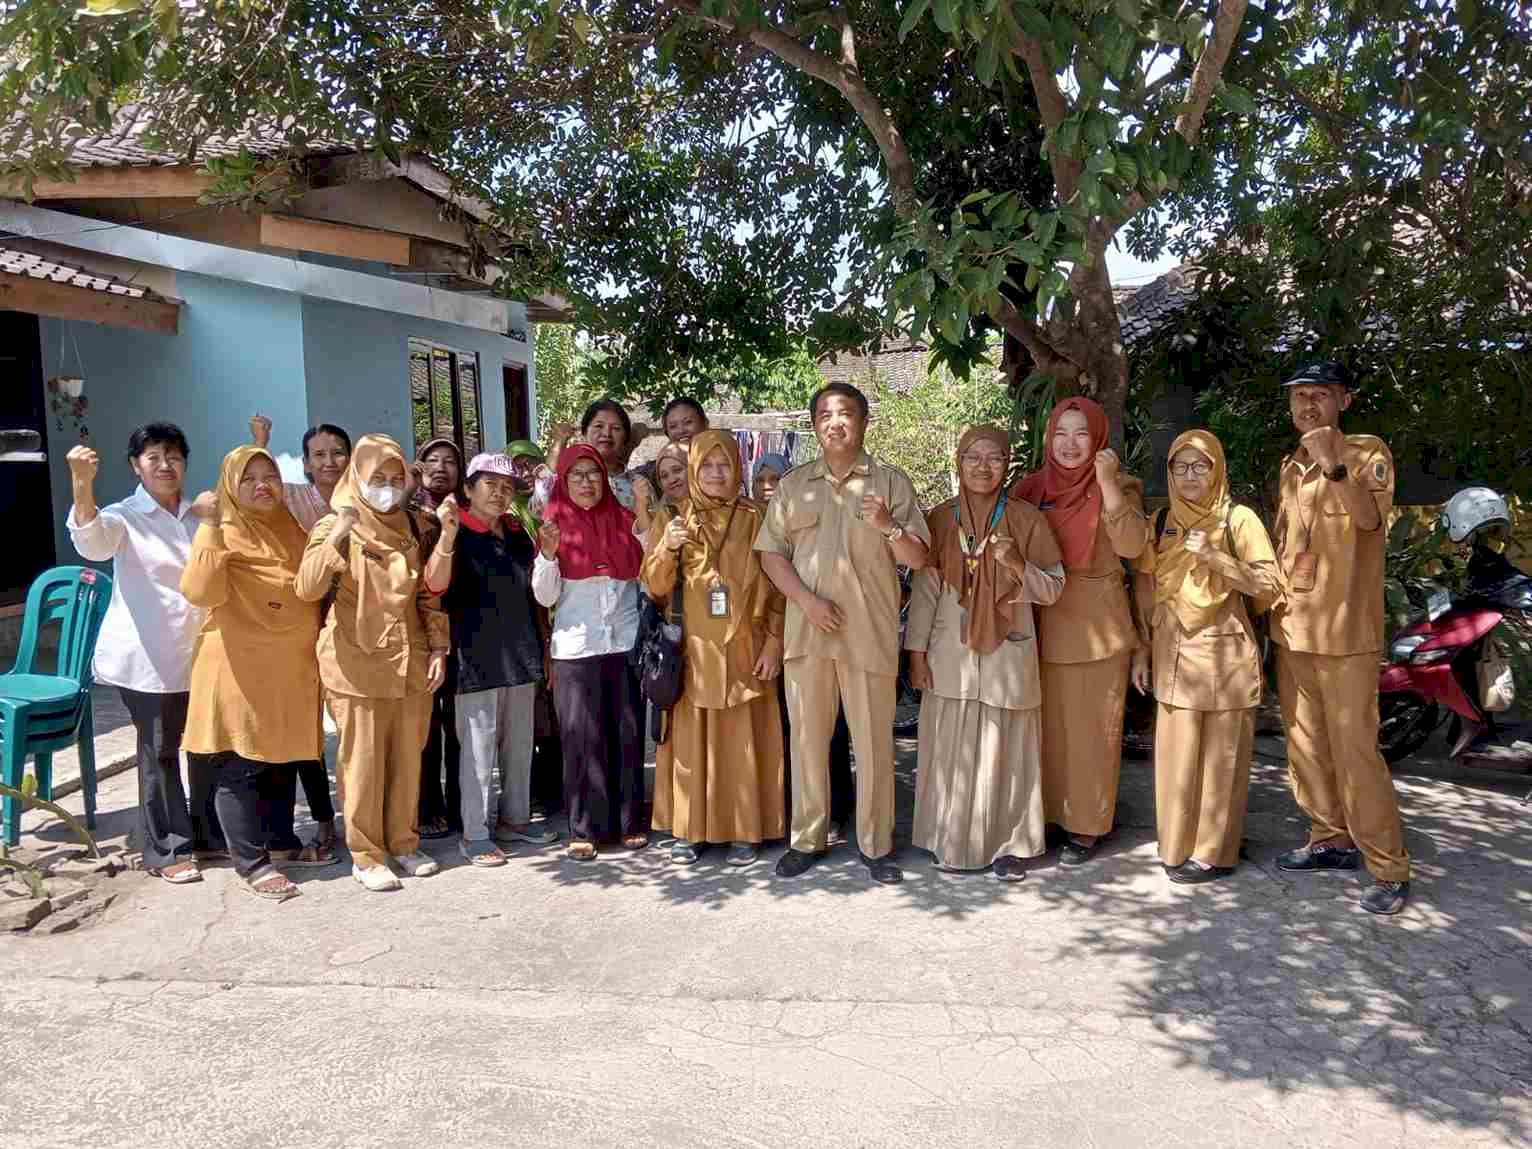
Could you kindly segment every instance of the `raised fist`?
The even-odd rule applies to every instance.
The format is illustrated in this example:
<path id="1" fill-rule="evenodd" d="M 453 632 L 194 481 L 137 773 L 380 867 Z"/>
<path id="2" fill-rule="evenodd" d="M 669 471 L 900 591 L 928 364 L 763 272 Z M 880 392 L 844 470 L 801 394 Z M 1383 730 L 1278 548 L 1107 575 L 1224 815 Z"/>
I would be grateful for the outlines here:
<path id="1" fill-rule="evenodd" d="M 1109 448 L 1100 451 L 1094 456 L 1093 463 L 1098 483 L 1105 485 L 1111 485 L 1117 482 L 1120 469 L 1120 461 L 1115 451 Z"/>
<path id="2" fill-rule="evenodd" d="M 560 532 L 558 527 L 550 522 L 542 525 L 539 530 L 538 539 L 540 550 L 544 558 L 551 560 L 556 558 L 560 539 Z"/>
<path id="3" fill-rule="evenodd" d="M 89 485 L 93 482 L 99 468 L 99 456 L 95 450 L 82 444 L 70 449 L 66 455 L 66 461 L 71 473 L 71 477 L 74 482 Z"/>
<path id="4" fill-rule="evenodd" d="M 257 413 L 251 419 L 249 425 L 253 442 L 257 447 L 266 448 L 269 444 L 270 435 L 273 425 L 270 418 Z"/>

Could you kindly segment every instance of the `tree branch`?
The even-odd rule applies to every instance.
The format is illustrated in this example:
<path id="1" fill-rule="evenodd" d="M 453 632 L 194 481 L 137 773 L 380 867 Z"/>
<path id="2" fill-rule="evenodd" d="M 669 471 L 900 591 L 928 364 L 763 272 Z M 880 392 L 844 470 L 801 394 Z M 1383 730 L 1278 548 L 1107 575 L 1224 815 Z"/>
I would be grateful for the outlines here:
<path id="1" fill-rule="evenodd" d="M 1046 50 L 1040 41 L 1024 33 L 1019 36 L 1014 50 L 1025 62 L 1037 102 L 1041 120 L 1047 129 L 1056 131 L 1069 114 L 1069 104 L 1059 85 Z M 1063 203 L 1074 195 L 1082 168 L 1080 161 L 1060 153 L 1056 145 L 1050 152 L 1050 166 L 1056 186 L 1058 203 Z"/>
<path id="2" fill-rule="evenodd" d="M 1212 33 L 1205 43 L 1190 80 L 1174 130 L 1189 143 L 1195 143 L 1216 84 L 1226 65 L 1248 6 L 1247 0 L 1219 0 Z M 1151 197 L 1142 190 L 1136 190 L 1123 201 L 1121 213 L 1114 219 L 1097 219 L 1088 231 L 1088 243 L 1100 259 L 1118 230 L 1151 202 Z"/>
<path id="3" fill-rule="evenodd" d="M 837 60 L 817 52 L 775 25 L 767 24 L 743 27 L 735 20 L 702 16 L 698 0 L 671 0 L 673 7 L 699 20 L 742 36 L 786 63 L 833 87 L 841 93 L 873 136 L 885 163 L 890 193 L 897 214 L 904 219 L 913 218 L 920 210 L 914 182 L 914 166 L 904 137 L 892 117 L 867 87 L 856 64 L 855 38 L 849 17 L 842 17 L 841 59 Z"/>

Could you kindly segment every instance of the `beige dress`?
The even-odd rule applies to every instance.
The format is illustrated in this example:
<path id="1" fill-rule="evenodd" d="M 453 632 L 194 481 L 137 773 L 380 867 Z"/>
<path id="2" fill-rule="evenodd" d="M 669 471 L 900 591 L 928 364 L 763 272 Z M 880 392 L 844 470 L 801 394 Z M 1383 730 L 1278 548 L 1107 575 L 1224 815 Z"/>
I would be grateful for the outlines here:
<path id="1" fill-rule="evenodd" d="M 940 864 L 955 869 L 983 869 L 1001 856 L 1032 857 L 1044 852 L 1044 813 L 1040 774 L 1041 700 L 1037 643 L 1031 603 L 1054 602 L 1065 587 L 1062 566 L 1039 567 L 1029 562 L 1009 634 L 996 651 L 980 655 L 962 639 L 962 607 L 958 593 L 931 567 L 917 574 L 912 590 L 906 646 L 926 653 L 932 684 L 923 694 L 919 731 L 917 783 L 913 844 L 932 853 Z M 1058 554 L 1045 524 L 1040 524 L 1052 556 Z"/>

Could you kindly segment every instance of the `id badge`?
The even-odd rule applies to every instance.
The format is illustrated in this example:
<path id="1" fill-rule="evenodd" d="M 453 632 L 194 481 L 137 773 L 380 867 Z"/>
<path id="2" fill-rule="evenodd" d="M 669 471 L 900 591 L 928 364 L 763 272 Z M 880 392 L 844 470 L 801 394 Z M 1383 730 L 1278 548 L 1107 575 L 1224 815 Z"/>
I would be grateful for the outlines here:
<path id="1" fill-rule="evenodd" d="M 1294 556 L 1290 576 L 1290 589 L 1297 592 L 1308 592 L 1314 589 L 1317 579 L 1317 554 L 1305 551 Z"/>
<path id="2" fill-rule="evenodd" d="M 721 583 L 715 583 L 708 590 L 708 614 L 710 618 L 719 619 L 728 618 L 730 613 L 730 599 L 728 586 Z"/>

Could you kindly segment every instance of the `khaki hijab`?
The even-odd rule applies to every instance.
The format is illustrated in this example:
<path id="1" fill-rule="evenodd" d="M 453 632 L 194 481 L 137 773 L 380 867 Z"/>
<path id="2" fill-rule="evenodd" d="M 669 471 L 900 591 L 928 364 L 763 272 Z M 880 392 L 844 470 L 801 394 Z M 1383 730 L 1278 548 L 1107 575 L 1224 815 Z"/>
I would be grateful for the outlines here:
<path id="1" fill-rule="evenodd" d="M 240 566 L 256 586 L 289 591 L 306 546 L 306 534 L 278 495 L 272 509 L 261 511 L 241 505 L 238 496 L 240 483 L 251 461 L 263 457 L 277 470 L 276 460 L 264 448 L 244 444 L 227 453 L 221 465 L 217 491 L 220 526 L 225 550 L 242 560 Z M 246 589 L 230 582 L 231 593 Z"/>
<path id="2" fill-rule="evenodd" d="M 356 639 L 362 650 L 380 650 L 396 627 L 406 626 L 406 612 L 415 609 L 414 602 L 423 568 L 422 554 L 404 505 L 386 514 L 375 510 L 361 494 L 370 479 L 389 460 L 397 461 L 408 475 L 408 466 L 399 443 L 385 435 L 369 434 L 357 441 L 348 466 L 331 497 L 332 508 L 353 507 L 360 516 L 349 538 L 349 568 L 357 588 Z"/>
<path id="3" fill-rule="evenodd" d="M 1169 603 L 1184 631 L 1194 634 L 1215 620 L 1232 589 L 1224 577 L 1199 564 L 1184 544 L 1189 531 L 1203 531 L 1211 548 L 1230 551 L 1230 540 L 1225 538 L 1231 503 L 1224 452 L 1218 439 L 1208 431 L 1192 430 L 1177 436 L 1170 449 L 1166 466 L 1170 495 L 1167 530 L 1163 534 L 1155 556 L 1155 603 Z M 1189 446 L 1204 456 L 1214 465 L 1209 477 L 1209 492 L 1205 502 L 1194 503 L 1179 496 L 1170 467 L 1178 453 Z"/>
<path id="4" fill-rule="evenodd" d="M 676 510 L 688 526 L 689 535 L 681 577 L 700 585 L 705 592 L 718 577 L 730 588 L 731 608 L 728 619 L 711 619 L 704 610 L 696 619 L 691 612 L 686 617 L 686 630 L 726 645 L 733 640 L 741 625 L 753 618 L 760 571 L 752 546 L 758 521 L 754 503 L 740 495 L 743 471 L 737 442 L 731 432 L 710 428 L 693 437 L 687 457 L 689 494 Z M 703 461 L 715 450 L 721 450 L 730 465 L 729 495 L 720 499 L 706 494 L 699 478 Z"/>

